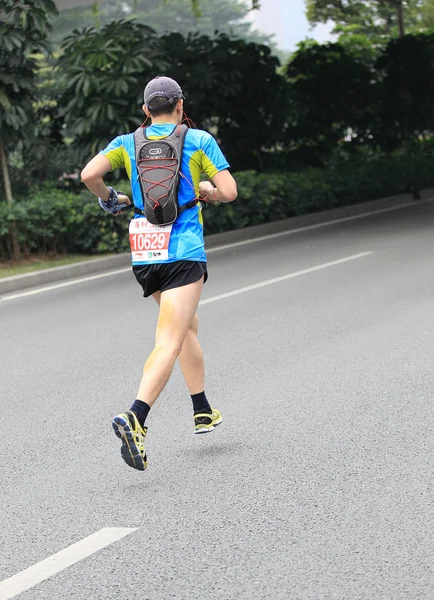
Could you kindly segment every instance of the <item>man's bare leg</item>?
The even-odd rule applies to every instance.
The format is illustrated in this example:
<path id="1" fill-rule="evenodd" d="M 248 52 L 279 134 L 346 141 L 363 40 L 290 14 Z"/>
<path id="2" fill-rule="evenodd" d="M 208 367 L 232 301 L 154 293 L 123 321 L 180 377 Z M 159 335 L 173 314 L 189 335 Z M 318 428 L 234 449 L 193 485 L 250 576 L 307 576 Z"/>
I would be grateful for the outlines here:
<path id="1" fill-rule="evenodd" d="M 186 335 L 181 352 L 178 358 L 180 364 L 184 379 L 191 395 L 197 394 L 204 391 L 204 362 L 202 349 L 197 336 L 199 319 L 196 313 Z"/>
<path id="2" fill-rule="evenodd" d="M 184 379 L 191 395 L 197 394 L 204 391 L 204 366 L 203 353 L 199 341 L 197 337 L 199 320 L 197 314 L 195 314 L 185 337 L 178 359 L 180 364 Z M 160 304 L 160 292 L 156 292 L 153 297 L 158 304 Z"/>
<path id="3" fill-rule="evenodd" d="M 137 399 L 152 406 L 168 381 L 176 360 L 182 351 L 182 347 L 195 315 L 199 302 L 203 284 L 203 278 L 197 282 L 162 292 L 159 299 L 160 310 L 156 333 L 155 346 L 145 364 L 143 374 L 137 395 Z"/>
<path id="4" fill-rule="evenodd" d="M 222 421 L 221 414 L 216 409 L 212 409 L 206 397 L 204 389 L 204 366 L 203 353 L 197 336 L 199 319 L 196 313 L 184 339 L 181 352 L 178 357 L 184 379 L 191 395 L 195 417 L 195 432 L 200 433 L 209 432 Z M 160 292 L 156 292 L 153 296 L 156 302 L 160 305 Z"/>

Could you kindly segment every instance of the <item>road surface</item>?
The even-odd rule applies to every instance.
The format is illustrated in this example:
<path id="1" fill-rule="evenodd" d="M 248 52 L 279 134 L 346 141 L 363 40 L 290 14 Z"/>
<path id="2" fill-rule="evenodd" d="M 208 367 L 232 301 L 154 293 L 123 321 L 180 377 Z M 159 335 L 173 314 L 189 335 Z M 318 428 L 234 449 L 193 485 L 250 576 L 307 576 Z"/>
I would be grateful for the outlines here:
<path id="1" fill-rule="evenodd" d="M 206 357 L 207 396 L 222 413 L 224 423 L 209 436 L 193 436 L 191 402 L 178 366 L 148 420 L 148 469 L 144 474 L 128 468 L 120 458 L 118 441 L 111 429 L 111 416 L 128 408 L 135 397 L 143 362 L 152 347 L 157 312 L 152 300 L 145 301 L 130 271 L 39 292 L 0 299 L 0 431 L 1 435 L 0 506 L 0 599 L 183 600 L 413 600 L 434 598 L 433 412 L 434 388 L 434 202 L 423 202 L 415 206 L 210 251 L 208 279 L 200 308 L 200 337 Z"/>

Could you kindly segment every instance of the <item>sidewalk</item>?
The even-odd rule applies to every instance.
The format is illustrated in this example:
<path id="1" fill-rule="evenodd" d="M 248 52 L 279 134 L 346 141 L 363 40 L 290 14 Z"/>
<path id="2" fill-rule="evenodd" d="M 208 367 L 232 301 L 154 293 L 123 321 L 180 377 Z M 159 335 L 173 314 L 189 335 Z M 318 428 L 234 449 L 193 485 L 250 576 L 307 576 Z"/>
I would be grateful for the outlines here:
<path id="1" fill-rule="evenodd" d="M 336 220 L 365 215 L 378 211 L 386 211 L 434 199 L 434 187 L 421 191 L 421 200 L 415 200 L 411 194 L 405 194 L 310 214 L 217 234 L 205 236 L 206 248 L 209 249 L 272 234 L 316 225 Z M 33 288 L 61 281 L 117 269 L 130 267 L 130 252 L 113 256 L 93 259 L 88 261 L 37 271 L 30 273 L 0 279 L 0 295 Z"/>

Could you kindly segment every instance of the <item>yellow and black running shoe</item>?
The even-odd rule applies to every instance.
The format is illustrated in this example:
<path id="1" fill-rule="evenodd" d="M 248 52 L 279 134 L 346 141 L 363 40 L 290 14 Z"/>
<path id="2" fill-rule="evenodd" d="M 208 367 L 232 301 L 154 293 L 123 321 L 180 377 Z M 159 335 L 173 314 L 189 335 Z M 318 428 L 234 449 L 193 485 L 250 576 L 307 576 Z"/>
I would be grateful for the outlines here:
<path id="1" fill-rule="evenodd" d="M 127 412 L 117 415 L 113 420 L 112 424 L 115 434 L 122 440 L 121 455 L 124 461 L 131 467 L 140 471 L 144 471 L 148 467 L 147 457 L 144 444 L 147 431 L 147 427 L 142 428 L 134 412 L 130 411 L 125 411 Z"/>
<path id="2" fill-rule="evenodd" d="M 206 413 L 202 413 L 194 415 L 194 424 L 195 428 L 194 433 L 197 434 L 208 433 L 212 431 L 217 426 L 222 422 L 222 417 L 220 413 L 217 409 L 213 409 L 211 414 Z"/>

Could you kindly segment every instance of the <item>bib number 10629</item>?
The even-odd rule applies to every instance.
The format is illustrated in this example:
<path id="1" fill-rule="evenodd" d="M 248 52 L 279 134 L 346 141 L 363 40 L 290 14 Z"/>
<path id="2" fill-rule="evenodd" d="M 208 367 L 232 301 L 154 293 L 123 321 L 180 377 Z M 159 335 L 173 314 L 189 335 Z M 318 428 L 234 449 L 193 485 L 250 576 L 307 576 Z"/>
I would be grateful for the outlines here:
<path id="1" fill-rule="evenodd" d="M 164 226 L 153 225 L 144 218 L 139 218 L 131 220 L 129 228 L 129 236 L 133 262 L 138 262 L 142 261 L 147 263 L 157 261 L 167 260 L 172 225 Z"/>
<path id="2" fill-rule="evenodd" d="M 132 249 L 133 251 L 152 250 L 162 250 L 166 243 L 166 233 L 152 233 L 146 234 L 140 233 L 142 234 L 131 234 Z"/>

